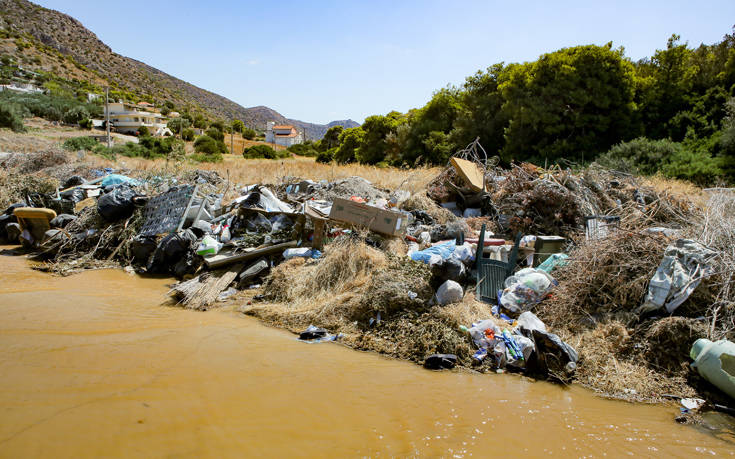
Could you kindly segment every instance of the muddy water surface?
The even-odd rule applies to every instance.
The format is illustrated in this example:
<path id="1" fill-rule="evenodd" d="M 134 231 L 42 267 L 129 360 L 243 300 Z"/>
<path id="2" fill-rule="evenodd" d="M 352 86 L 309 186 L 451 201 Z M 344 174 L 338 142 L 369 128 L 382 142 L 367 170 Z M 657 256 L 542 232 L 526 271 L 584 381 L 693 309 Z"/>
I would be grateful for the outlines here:
<path id="1" fill-rule="evenodd" d="M 417 366 L 351 350 L 331 343 L 311 345 L 298 342 L 291 334 L 263 326 L 255 320 L 229 311 L 197 312 L 162 306 L 167 280 L 145 279 L 112 270 L 89 272 L 61 279 L 30 270 L 24 258 L 0 255 L 0 457 L 163 457 L 239 457 L 256 454 L 271 456 L 410 456 L 486 457 L 493 455 L 621 456 L 632 453 L 645 456 L 734 455 L 731 430 L 716 434 L 672 422 L 677 407 L 641 406 L 599 399 L 581 388 L 566 389 L 509 375 L 480 375 L 426 371 Z"/>

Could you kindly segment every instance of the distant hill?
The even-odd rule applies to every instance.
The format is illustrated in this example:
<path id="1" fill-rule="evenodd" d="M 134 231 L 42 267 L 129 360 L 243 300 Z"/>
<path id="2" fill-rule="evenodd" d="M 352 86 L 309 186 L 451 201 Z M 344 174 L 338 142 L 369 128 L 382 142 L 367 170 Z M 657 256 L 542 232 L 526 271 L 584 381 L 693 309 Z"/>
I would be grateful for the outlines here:
<path id="1" fill-rule="evenodd" d="M 333 126 L 340 125 L 342 125 L 345 129 L 350 128 L 359 127 L 361 123 L 358 123 L 350 119 L 346 120 L 340 120 L 334 121 L 327 123 L 326 127 L 329 128 Z"/>
<path id="2" fill-rule="evenodd" d="M 178 107 L 188 107 L 204 111 L 215 117 L 227 119 L 239 118 L 248 126 L 262 131 L 268 121 L 275 121 L 280 124 L 292 124 L 306 131 L 307 138 L 320 139 L 331 125 L 349 123 L 359 125 L 353 121 L 337 121 L 324 125 L 289 119 L 274 110 L 264 106 L 246 108 L 222 96 L 195 86 L 141 62 L 115 53 L 77 20 L 58 11 L 47 9 L 26 0 L 0 0 L 0 31 L 10 31 L 21 34 L 20 38 L 10 36 L 6 33 L 0 34 L 0 54 L 13 56 L 27 69 L 51 72 L 64 78 L 90 82 L 96 85 L 109 84 L 159 102 L 170 100 Z"/>

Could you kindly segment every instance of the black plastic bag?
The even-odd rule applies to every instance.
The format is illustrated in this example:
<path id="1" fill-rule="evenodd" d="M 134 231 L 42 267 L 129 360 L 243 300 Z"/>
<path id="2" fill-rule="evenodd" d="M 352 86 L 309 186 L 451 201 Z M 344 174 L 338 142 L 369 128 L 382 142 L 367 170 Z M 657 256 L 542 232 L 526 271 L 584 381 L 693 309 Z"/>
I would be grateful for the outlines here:
<path id="1" fill-rule="evenodd" d="M 565 382 L 570 380 L 576 368 L 576 364 L 578 360 L 578 354 L 575 349 L 563 341 L 555 334 L 535 329 L 530 333 L 535 345 L 535 350 L 528 359 L 526 366 L 527 371 L 534 374 L 552 378 Z M 528 331 L 524 330 L 524 334 L 528 336 Z"/>
<path id="2" fill-rule="evenodd" d="M 66 180 L 63 185 L 63 189 L 81 185 L 85 183 L 87 183 L 86 182 L 83 177 L 82 177 L 78 175 L 73 175 Z"/>
<path id="3" fill-rule="evenodd" d="M 13 215 L 7 215 L 3 214 L 5 215 L 0 215 L 0 240 L 7 239 L 6 225 L 17 222 L 17 218 Z"/>
<path id="4" fill-rule="evenodd" d="M 453 354 L 433 354 L 426 358 L 424 365 L 425 368 L 435 370 L 448 369 L 452 369 L 456 364 L 457 356 Z"/>
<path id="5" fill-rule="evenodd" d="M 106 221 L 116 221 L 130 217 L 133 213 L 135 209 L 135 205 L 133 199 L 138 195 L 132 188 L 126 185 L 121 185 L 114 188 L 113 190 L 99 198 L 97 207 L 100 214 Z"/>
<path id="6" fill-rule="evenodd" d="M 63 228 L 67 226 L 71 222 L 77 218 L 76 216 L 68 214 L 62 214 L 64 213 L 58 215 L 49 222 L 51 228 Z"/>
<path id="7" fill-rule="evenodd" d="M 131 242 L 131 248 L 134 264 L 145 266 L 148 262 L 155 251 L 157 246 L 156 236 L 138 236 Z"/>
<path id="8" fill-rule="evenodd" d="M 176 270 L 185 271 L 182 266 L 176 268 L 176 264 L 187 257 L 187 254 L 193 253 L 197 240 L 196 236 L 191 230 L 187 229 L 178 233 L 173 233 L 165 237 L 160 241 L 147 265 L 147 271 L 153 273 L 172 273 Z"/>

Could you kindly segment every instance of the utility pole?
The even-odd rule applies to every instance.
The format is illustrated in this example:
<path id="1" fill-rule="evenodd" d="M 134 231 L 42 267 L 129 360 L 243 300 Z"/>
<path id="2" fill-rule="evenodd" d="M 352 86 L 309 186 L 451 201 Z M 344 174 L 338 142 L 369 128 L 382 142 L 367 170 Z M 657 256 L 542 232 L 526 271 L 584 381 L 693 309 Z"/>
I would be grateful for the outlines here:
<path id="1" fill-rule="evenodd" d="M 107 86 L 105 95 L 106 97 L 105 101 L 106 123 L 107 148 L 110 148 L 110 130 L 109 107 L 109 86 Z"/>

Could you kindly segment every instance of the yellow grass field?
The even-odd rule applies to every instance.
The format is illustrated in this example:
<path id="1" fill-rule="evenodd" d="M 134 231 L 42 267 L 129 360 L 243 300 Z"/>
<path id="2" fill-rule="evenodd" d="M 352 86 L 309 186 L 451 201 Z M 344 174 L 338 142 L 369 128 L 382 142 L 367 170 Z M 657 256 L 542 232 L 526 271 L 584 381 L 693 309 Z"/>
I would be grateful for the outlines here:
<path id="1" fill-rule="evenodd" d="M 296 177 L 301 179 L 324 180 L 331 181 L 352 176 L 360 176 L 380 187 L 392 190 L 403 189 L 413 193 L 421 190 L 441 171 L 439 167 L 411 169 L 384 168 L 355 164 L 341 165 L 316 163 L 313 158 L 297 157 L 276 160 L 260 159 L 245 159 L 239 155 L 224 155 L 224 161 L 220 163 L 193 163 L 187 162 L 166 164 L 165 160 L 150 160 L 139 158 L 120 157 L 114 162 L 95 156 L 92 160 L 101 166 L 145 170 L 161 170 L 167 168 L 199 169 L 216 171 L 223 177 L 228 178 L 233 185 L 262 184 L 270 184 L 281 183 L 285 177 Z"/>

